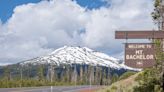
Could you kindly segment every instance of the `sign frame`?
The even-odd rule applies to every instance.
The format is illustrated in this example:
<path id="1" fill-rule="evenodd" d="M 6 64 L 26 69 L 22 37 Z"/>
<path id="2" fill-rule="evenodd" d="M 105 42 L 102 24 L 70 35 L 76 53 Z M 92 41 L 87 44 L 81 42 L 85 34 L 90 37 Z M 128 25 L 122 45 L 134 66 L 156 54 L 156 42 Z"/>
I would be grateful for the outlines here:
<path id="1" fill-rule="evenodd" d="M 145 30 L 141 31 L 115 31 L 115 39 L 164 39 L 164 31 L 154 31 L 156 30 L 148 31 Z"/>
<path id="2" fill-rule="evenodd" d="M 125 59 L 125 64 L 130 67 L 137 68 L 144 68 L 153 67 L 151 66 L 155 65 L 155 51 L 154 44 L 152 43 L 125 43 L 125 50 L 124 54 L 125 52 L 124 59 L 125 57 L 124 61 Z M 128 47 L 130 44 L 131 46 L 130 48 Z M 138 59 L 134 58 L 134 56 L 139 58 L 136 58 Z M 127 55 L 129 55 L 128 58 L 127 60 Z M 137 50 L 137 55 L 136 53 Z M 135 46 L 137 47 L 134 47 Z"/>

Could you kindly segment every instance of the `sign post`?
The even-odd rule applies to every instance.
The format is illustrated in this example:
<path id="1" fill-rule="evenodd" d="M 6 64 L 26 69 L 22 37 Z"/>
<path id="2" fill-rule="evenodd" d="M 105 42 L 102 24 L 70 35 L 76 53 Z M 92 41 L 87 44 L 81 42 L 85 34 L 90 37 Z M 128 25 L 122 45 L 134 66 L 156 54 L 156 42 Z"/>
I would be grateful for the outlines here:
<path id="1" fill-rule="evenodd" d="M 125 64 L 128 66 L 135 68 L 146 68 L 151 67 L 155 65 L 155 50 L 154 46 L 155 47 L 153 43 L 125 43 Z M 164 31 L 147 30 L 143 30 L 141 31 L 116 31 L 115 34 L 115 39 L 164 39 Z"/>

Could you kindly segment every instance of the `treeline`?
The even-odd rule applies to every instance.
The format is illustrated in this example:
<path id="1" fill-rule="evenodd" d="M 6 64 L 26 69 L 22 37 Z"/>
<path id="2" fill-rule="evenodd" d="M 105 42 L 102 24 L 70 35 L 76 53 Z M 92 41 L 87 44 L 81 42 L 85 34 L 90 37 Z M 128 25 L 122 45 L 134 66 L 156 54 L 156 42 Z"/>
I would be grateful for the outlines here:
<path id="1" fill-rule="evenodd" d="M 16 64 L 18 65 L 13 65 L 4 67 L 0 69 L 1 73 L 0 78 L 0 87 L 2 88 L 21 87 L 25 87 L 44 86 L 50 86 L 69 85 L 109 85 L 114 82 L 117 81 L 120 74 L 126 71 L 127 70 L 114 70 L 108 67 L 97 66 L 83 65 L 78 64 L 64 65 L 29 65 L 31 64 L 25 65 L 20 65 Z"/>
<path id="2" fill-rule="evenodd" d="M 164 70 L 163 72 L 164 67 L 163 64 L 164 66 L 163 62 L 164 58 L 164 53 L 162 49 L 164 48 L 162 48 L 162 44 L 161 40 L 156 40 L 154 41 L 156 49 L 156 53 L 155 57 L 156 59 L 156 63 L 154 67 L 146 69 L 136 78 L 136 80 L 139 84 L 138 86 L 134 87 L 134 92 L 164 92 L 163 85 L 164 81 L 163 77 L 164 73 L 163 74 Z"/>
<path id="3" fill-rule="evenodd" d="M 154 67 L 147 69 L 144 70 L 136 79 L 136 80 L 139 84 L 138 86 L 134 87 L 134 92 L 164 92 L 164 77 L 163 79 L 164 75 L 164 40 L 162 39 L 153 39 L 152 41 L 154 44 L 156 49 L 155 54 L 156 65 Z M 164 0 L 154 0 L 154 11 L 152 13 L 152 17 L 154 21 L 155 24 L 157 24 L 159 32 L 160 30 L 164 31 L 164 10 L 163 12 L 164 8 Z"/>

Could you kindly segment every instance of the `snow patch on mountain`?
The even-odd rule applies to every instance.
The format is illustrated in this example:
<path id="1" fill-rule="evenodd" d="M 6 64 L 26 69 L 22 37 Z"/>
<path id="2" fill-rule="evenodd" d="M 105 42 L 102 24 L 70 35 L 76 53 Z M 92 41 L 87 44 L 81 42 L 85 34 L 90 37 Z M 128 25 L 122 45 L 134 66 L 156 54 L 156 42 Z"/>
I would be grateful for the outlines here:
<path id="1" fill-rule="evenodd" d="M 86 47 L 77 47 L 65 46 L 63 47 L 58 49 L 54 51 L 48 55 L 44 56 L 29 60 L 22 62 L 21 63 L 22 65 L 29 64 L 35 64 L 33 65 L 42 64 L 51 64 L 55 65 L 66 64 L 86 64 L 95 66 L 99 65 L 97 66 L 104 66 L 116 69 L 126 69 L 135 70 L 132 68 L 130 68 L 122 64 L 119 64 L 119 62 L 120 60 L 109 56 L 103 53 L 92 50 Z"/>

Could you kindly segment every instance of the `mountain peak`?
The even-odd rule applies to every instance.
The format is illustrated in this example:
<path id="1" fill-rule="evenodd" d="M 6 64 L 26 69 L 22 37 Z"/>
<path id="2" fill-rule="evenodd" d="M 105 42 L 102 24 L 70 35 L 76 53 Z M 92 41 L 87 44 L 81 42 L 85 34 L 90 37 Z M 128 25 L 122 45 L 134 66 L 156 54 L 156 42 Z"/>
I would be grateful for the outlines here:
<path id="1" fill-rule="evenodd" d="M 78 46 L 77 47 L 75 46 L 64 46 L 62 47 L 57 49 L 51 53 L 49 54 L 55 54 L 61 51 L 79 51 L 90 52 L 94 52 L 94 50 L 92 50 L 86 47 L 82 47 Z"/>
<path id="2" fill-rule="evenodd" d="M 120 60 L 109 56 L 106 54 L 99 52 L 93 50 L 86 47 L 79 47 L 69 46 L 65 46 L 63 47 L 62 47 L 58 49 L 57 49 L 48 55 L 44 56 L 29 60 L 22 62 L 21 64 L 25 65 L 26 64 L 36 64 L 34 65 L 41 64 L 51 64 L 55 65 L 70 64 L 85 64 L 95 66 L 101 66 L 110 67 L 116 69 L 126 68 L 124 65 L 124 67 L 120 64 L 117 62 Z"/>

